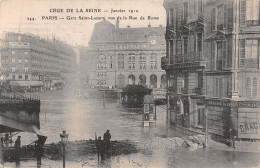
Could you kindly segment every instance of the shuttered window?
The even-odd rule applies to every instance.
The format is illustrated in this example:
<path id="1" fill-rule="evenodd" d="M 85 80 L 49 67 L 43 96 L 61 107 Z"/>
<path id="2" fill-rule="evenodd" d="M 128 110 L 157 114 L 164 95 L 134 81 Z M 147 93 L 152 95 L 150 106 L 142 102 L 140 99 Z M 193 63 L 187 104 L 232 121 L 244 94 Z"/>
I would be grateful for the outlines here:
<path id="1" fill-rule="evenodd" d="M 247 0 L 246 3 L 246 20 L 259 20 L 259 4 L 258 0 Z"/>
<path id="2" fill-rule="evenodd" d="M 222 51 L 223 57 L 223 63 L 222 64 L 223 68 L 227 68 L 227 61 L 228 63 L 227 56 L 227 42 L 225 41 L 223 41 L 223 46 L 222 44 L 223 49 L 223 53 Z"/>
<path id="3" fill-rule="evenodd" d="M 246 0 L 240 0 L 240 26 L 245 26 L 246 24 Z"/>
<path id="4" fill-rule="evenodd" d="M 227 95 L 227 83 L 226 79 L 228 78 L 220 77 L 214 77 L 213 79 L 214 85 L 215 85 L 213 89 L 213 93 L 214 97 L 226 97 Z"/>
<path id="5" fill-rule="evenodd" d="M 246 97 L 249 98 L 258 98 L 258 81 L 257 77 L 247 77 L 246 80 Z"/>
<path id="6" fill-rule="evenodd" d="M 217 7 L 217 28 L 218 30 L 222 30 L 223 29 L 224 17 L 223 5 L 221 5 Z"/>
<path id="7" fill-rule="evenodd" d="M 240 67 L 244 67 L 244 63 L 245 53 L 245 39 L 240 39 L 239 42 L 239 57 L 240 61 L 239 65 Z"/>
<path id="8" fill-rule="evenodd" d="M 211 29 L 212 31 L 216 30 L 216 8 L 214 8 L 212 9 L 211 18 Z"/>
<path id="9" fill-rule="evenodd" d="M 224 6 L 224 28 L 227 28 L 228 26 L 228 6 L 226 3 Z"/>
<path id="10" fill-rule="evenodd" d="M 256 59 L 257 57 L 257 52 L 258 46 L 257 48 L 258 42 L 258 40 L 246 40 L 246 47 L 245 51 L 246 51 L 245 57 L 248 58 Z"/>
<path id="11" fill-rule="evenodd" d="M 212 42 L 211 45 L 211 70 L 215 70 L 215 42 Z"/>
<path id="12" fill-rule="evenodd" d="M 258 95 L 257 97 L 258 93 L 258 79 L 255 77 L 254 76 L 252 83 L 252 97 L 254 98 L 258 98 Z"/>

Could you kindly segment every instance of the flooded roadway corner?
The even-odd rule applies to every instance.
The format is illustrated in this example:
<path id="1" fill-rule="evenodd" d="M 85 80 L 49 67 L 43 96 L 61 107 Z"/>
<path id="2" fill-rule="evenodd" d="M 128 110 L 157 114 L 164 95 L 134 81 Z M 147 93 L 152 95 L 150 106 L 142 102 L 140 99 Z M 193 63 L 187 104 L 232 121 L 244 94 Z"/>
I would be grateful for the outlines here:
<path id="1" fill-rule="evenodd" d="M 59 134 L 64 130 L 68 131 L 70 144 L 77 143 L 87 143 L 90 139 L 95 140 L 95 134 L 102 137 L 106 130 L 109 128 L 112 136 L 112 141 L 123 142 L 127 142 L 134 145 L 131 149 L 137 148 L 136 150 L 123 153 L 115 154 L 105 159 L 102 163 L 98 161 L 95 152 L 89 152 L 90 154 L 85 153 L 89 151 L 84 148 L 80 150 L 71 149 L 70 153 L 76 152 L 75 158 L 71 157 L 67 162 L 67 167 L 160 167 L 249 167 L 247 166 L 256 167 L 260 165 L 260 155 L 256 154 L 212 149 L 213 148 L 192 150 L 182 146 L 183 141 L 176 142 L 176 138 L 185 139 L 190 136 L 194 136 L 194 133 L 186 132 L 179 128 L 171 127 L 166 127 L 166 112 L 164 108 L 157 108 L 157 118 L 152 127 L 144 128 L 142 125 L 142 112 L 121 108 L 118 100 L 105 100 L 105 108 L 101 104 L 101 100 L 95 99 L 77 99 L 70 96 L 62 91 L 54 91 L 52 92 L 45 92 L 39 93 L 41 97 L 41 111 L 40 115 L 41 131 L 49 137 L 46 142 L 47 146 L 52 143 L 58 143 L 60 140 Z M 62 164 L 62 160 L 49 159 L 49 155 L 43 158 L 42 164 L 51 167 L 60 167 Z M 21 133 L 22 139 L 22 144 L 30 144 L 36 137 L 27 133 Z M 36 164 L 36 160 L 25 160 L 21 162 L 21 167 L 31 166 Z M 12 167 L 16 164 L 12 162 L 6 162 L 4 165 Z M 86 145 L 89 147 L 92 145 Z"/>

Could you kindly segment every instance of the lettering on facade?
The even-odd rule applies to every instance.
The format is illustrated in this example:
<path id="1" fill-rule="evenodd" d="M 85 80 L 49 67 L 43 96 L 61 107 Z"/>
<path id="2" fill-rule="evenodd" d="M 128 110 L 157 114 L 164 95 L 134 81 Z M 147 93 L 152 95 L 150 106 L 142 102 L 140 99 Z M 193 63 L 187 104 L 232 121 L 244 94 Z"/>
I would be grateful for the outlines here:
<path id="1" fill-rule="evenodd" d="M 256 122 L 252 122 L 248 123 L 246 122 L 244 123 L 239 125 L 240 133 L 244 133 L 250 131 L 250 130 L 254 130 L 258 129 L 260 125 L 259 126 L 260 123 Z"/>
<path id="2" fill-rule="evenodd" d="M 234 102 L 218 101 L 211 100 L 206 102 L 208 103 L 206 104 L 214 106 L 230 107 L 246 108 L 260 108 L 260 103 L 257 101 L 248 101 L 244 102 L 242 101 L 238 102 Z"/>

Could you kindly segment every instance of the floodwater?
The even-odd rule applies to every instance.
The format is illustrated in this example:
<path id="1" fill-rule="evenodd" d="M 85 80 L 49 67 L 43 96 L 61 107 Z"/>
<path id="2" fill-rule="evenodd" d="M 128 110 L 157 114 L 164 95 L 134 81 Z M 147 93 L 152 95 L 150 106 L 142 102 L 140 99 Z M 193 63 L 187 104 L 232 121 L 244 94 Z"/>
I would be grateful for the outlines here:
<path id="1" fill-rule="evenodd" d="M 183 167 L 260 167 L 260 154 L 252 153 L 228 151 L 215 150 L 211 148 L 207 149 L 203 149 L 191 150 L 187 148 L 176 148 L 171 145 L 170 137 L 185 137 L 192 133 L 186 133 L 179 129 L 166 127 L 166 111 L 164 106 L 157 107 L 157 118 L 152 127 L 148 128 L 142 127 L 142 112 L 122 108 L 117 100 L 105 99 L 105 108 L 103 105 L 103 100 L 93 99 L 77 99 L 67 92 L 62 91 L 40 92 L 41 101 L 41 111 L 40 115 L 41 129 L 42 133 L 48 136 L 46 143 L 57 142 L 61 140 L 59 135 L 65 129 L 69 135 L 69 141 L 91 139 L 95 139 L 95 133 L 99 136 L 103 136 L 104 132 L 109 129 L 112 136 L 112 140 L 124 140 L 126 139 L 138 142 L 140 148 L 145 149 L 147 148 L 147 152 L 141 152 L 132 154 L 113 157 L 106 160 L 102 163 L 98 163 L 96 159 L 79 158 L 74 161 L 66 161 L 66 167 L 143 167 L 141 168 L 150 167 L 158 168 Z M 55 161 L 44 158 L 42 162 L 42 167 L 62 167 L 62 161 Z M 37 136 L 27 133 L 19 133 L 22 137 L 22 145 L 28 144 L 37 139 Z M 36 161 L 34 160 L 20 162 L 20 167 L 36 167 Z M 16 163 L 5 163 L 5 167 L 14 167 Z"/>

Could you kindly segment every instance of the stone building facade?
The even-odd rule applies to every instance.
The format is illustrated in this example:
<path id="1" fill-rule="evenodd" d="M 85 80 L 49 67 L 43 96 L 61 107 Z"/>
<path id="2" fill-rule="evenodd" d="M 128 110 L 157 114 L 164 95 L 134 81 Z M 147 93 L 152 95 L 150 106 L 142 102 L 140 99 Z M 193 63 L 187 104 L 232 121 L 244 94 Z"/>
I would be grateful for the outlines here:
<path id="1" fill-rule="evenodd" d="M 175 124 L 190 128 L 199 129 L 207 128 L 208 132 L 223 136 L 225 138 L 230 138 L 230 131 L 235 129 L 237 138 L 260 139 L 259 128 L 260 110 L 259 75 L 259 39 L 260 35 L 259 26 L 259 1 L 249 0 L 210 0 L 206 1 L 200 0 L 189 0 L 181 1 L 165 0 L 164 5 L 167 12 L 167 26 L 166 31 L 167 53 L 166 57 L 162 58 L 162 67 L 166 72 L 169 77 L 169 96 L 170 108 L 169 113 L 171 122 Z"/>
<path id="2" fill-rule="evenodd" d="M 22 86 L 26 87 L 43 86 L 49 88 L 58 83 L 62 81 L 63 79 L 68 78 L 69 74 L 73 73 L 73 69 L 76 63 L 76 57 L 72 47 L 54 38 L 50 41 L 41 38 L 33 35 L 17 33 L 6 33 L 3 40 L 2 39 L 3 44 L 1 48 L 1 58 L 2 76 L 4 81 L 10 81 L 14 85 Z"/>
<path id="3" fill-rule="evenodd" d="M 91 70 L 89 76 L 89 84 L 95 87 L 103 86 L 111 88 L 121 88 L 129 84 L 141 84 L 151 88 L 162 88 L 166 86 L 166 77 L 165 72 L 161 68 L 161 57 L 165 56 L 165 42 L 164 38 L 165 28 L 160 26 L 158 27 L 151 27 L 151 26 L 139 28 L 119 28 L 119 22 L 116 23 L 116 26 L 107 21 L 103 21 L 96 24 L 90 41 L 88 54 Z"/>

